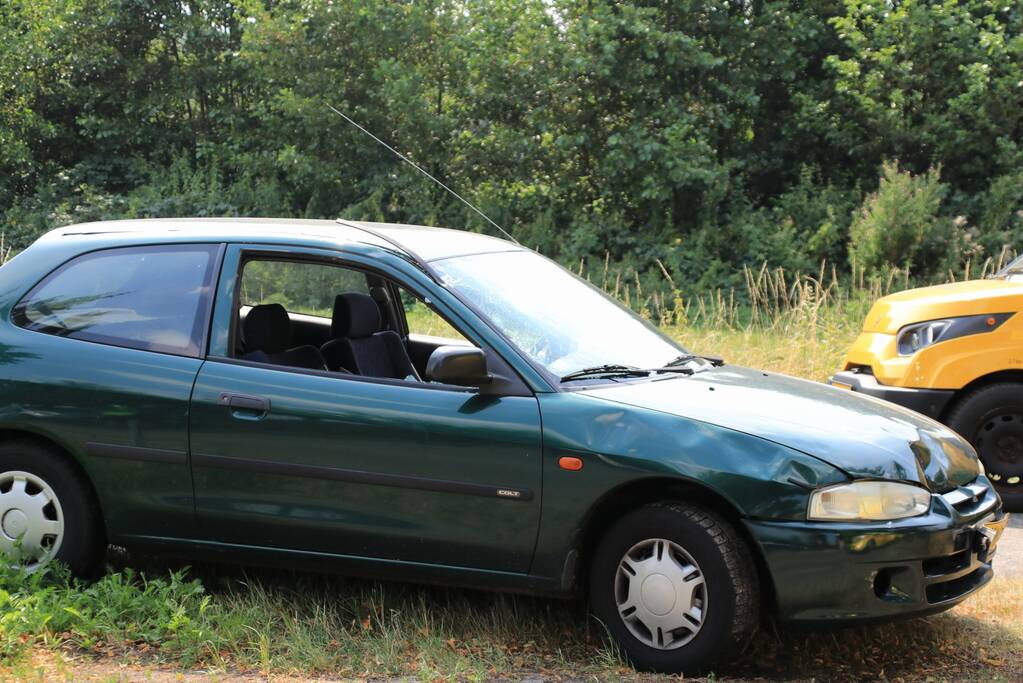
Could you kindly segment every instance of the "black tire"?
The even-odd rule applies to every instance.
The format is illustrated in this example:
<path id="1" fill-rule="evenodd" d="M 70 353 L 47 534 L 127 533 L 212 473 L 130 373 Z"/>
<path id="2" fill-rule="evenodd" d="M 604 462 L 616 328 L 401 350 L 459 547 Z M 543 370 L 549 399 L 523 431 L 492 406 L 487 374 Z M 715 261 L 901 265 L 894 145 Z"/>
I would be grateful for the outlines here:
<path id="1" fill-rule="evenodd" d="M 53 559 L 67 566 L 74 576 L 86 579 L 95 578 L 102 569 L 106 548 L 105 532 L 98 505 L 94 498 L 91 487 L 79 469 L 73 466 L 59 450 L 30 441 L 17 440 L 0 443 L 0 481 L 5 473 L 20 471 L 34 475 L 46 483 L 52 490 L 59 502 L 63 519 L 63 531 L 59 548 Z"/>
<path id="2" fill-rule="evenodd" d="M 971 392 L 959 399 L 950 412 L 947 421 L 948 426 L 963 436 L 975 447 L 988 475 L 1001 497 L 1006 510 L 1018 512 L 1023 511 L 1023 384 L 1003 382 L 982 387 Z"/>
<path id="3" fill-rule="evenodd" d="M 589 595 L 591 611 L 636 669 L 665 673 L 703 674 L 724 656 L 737 654 L 754 632 L 759 620 L 760 597 L 758 575 L 749 548 L 733 527 L 719 515 L 703 507 L 677 502 L 666 502 L 642 507 L 621 518 L 608 530 L 598 546 L 591 565 Z M 674 649 L 661 649 L 645 642 L 634 634 L 619 611 L 618 602 L 622 584 L 617 572 L 628 551 L 642 546 L 647 539 L 665 539 L 688 554 L 698 567 L 704 579 L 702 607 L 707 607 L 701 625 L 694 635 L 683 630 L 675 632 L 678 642 L 689 641 Z"/>

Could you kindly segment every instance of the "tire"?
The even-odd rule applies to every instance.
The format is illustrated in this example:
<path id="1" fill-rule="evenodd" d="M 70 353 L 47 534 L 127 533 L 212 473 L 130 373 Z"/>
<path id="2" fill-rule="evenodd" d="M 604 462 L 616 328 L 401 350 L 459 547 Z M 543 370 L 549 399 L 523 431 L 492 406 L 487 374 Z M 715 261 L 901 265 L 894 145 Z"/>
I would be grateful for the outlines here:
<path id="1" fill-rule="evenodd" d="M 663 673 L 701 675 L 723 656 L 736 654 L 752 635 L 759 620 L 760 600 L 758 574 L 748 547 L 728 521 L 708 509 L 693 505 L 673 502 L 644 506 L 624 516 L 607 531 L 596 551 L 591 565 L 589 595 L 591 611 L 636 669 Z M 657 622 L 667 628 L 655 633 Z M 637 577 L 645 577 L 642 591 Z M 679 611 L 679 607 L 690 612 L 689 618 Z M 678 629 L 670 630 L 675 623 L 683 624 Z"/>
<path id="2" fill-rule="evenodd" d="M 975 447 L 988 475 L 1001 497 L 1006 510 L 1018 512 L 1023 511 L 1023 384 L 1004 382 L 981 387 L 967 394 L 960 399 L 949 413 L 947 421 L 948 426 L 963 436 Z"/>
<path id="3" fill-rule="evenodd" d="M 60 451 L 28 441 L 10 441 L 0 445 L 0 561 L 21 565 L 28 571 L 35 571 L 55 560 L 66 565 L 74 576 L 90 579 L 98 575 L 105 557 L 106 544 L 103 524 L 92 490 L 82 473 L 71 465 Z"/>

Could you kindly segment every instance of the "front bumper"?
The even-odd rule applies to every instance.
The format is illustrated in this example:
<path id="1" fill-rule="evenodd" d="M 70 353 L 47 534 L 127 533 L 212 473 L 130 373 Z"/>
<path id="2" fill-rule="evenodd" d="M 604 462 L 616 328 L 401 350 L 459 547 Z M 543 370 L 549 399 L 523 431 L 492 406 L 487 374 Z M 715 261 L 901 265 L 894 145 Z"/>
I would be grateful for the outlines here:
<path id="1" fill-rule="evenodd" d="M 1008 519 L 995 492 L 983 476 L 972 485 L 933 498 L 931 512 L 921 517 L 885 523 L 842 523 L 746 521 L 747 527 L 761 548 L 774 585 L 779 617 L 784 620 L 830 622 L 887 620 L 938 612 L 953 607 L 990 581 L 996 545 Z"/>
<path id="2" fill-rule="evenodd" d="M 939 419 L 945 408 L 954 396 L 955 392 L 951 390 L 919 389 L 887 386 L 879 383 L 873 375 L 851 371 L 841 371 L 829 378 L 828 384 L 886 400 L 923 414 L 933 419 Z"/>

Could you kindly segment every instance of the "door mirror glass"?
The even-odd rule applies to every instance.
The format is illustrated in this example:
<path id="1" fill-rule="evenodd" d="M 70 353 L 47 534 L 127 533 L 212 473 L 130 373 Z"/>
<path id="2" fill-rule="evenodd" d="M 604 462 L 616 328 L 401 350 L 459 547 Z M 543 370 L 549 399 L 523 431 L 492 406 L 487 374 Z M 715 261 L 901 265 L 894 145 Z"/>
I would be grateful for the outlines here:
<path id="1" fill-rule="evenodd" d="M 427 379 L 443 383 L 464 386 L 478 386 L 490 383 L 491 377 L 488 372 L 484 351 L 474 347 L 454 346 L 441 346 L 434 350 L 427 363 L 426 372 Z"/>

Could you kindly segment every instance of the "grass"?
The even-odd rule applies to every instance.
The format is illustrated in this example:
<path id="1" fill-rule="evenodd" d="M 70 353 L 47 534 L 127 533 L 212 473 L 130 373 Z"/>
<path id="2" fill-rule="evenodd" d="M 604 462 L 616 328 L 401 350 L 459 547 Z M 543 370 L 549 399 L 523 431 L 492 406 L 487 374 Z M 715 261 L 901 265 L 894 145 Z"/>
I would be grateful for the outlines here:
<path id="1" fill-rule="evenodd" d="M 425 680 L 476 680 L 529 673 L 604 679 L 647 679 L 630 671 L 601 641 L 599 630 L 587 621 L 581 605 L 502 595 L 346 580 L 315 575 L 201 569 L 169 572 L 154 569 L 147 578 L 123 567 L 88 587 L 57 576 L 24 577 L 9 571 L 2 576 L 0 597 L 4 660 L 0 676 L 24 678 L 95 663 L 129 663 L 155 671 L 167 666 L 208 671 L 346 678 L 403 677 Z M 740 658 L 720 668 L 718 680 L 765 678 L 776 680 L 1020 680 L 1023 649 L 1023 581 L 998 579 L 989 588 L 952 612 L 921 620 L 825 632 L 789 630 L 767 623 Z"/>
<path id="2" fill-rule="evenodd" d="M 140 574 L 125 567 L 86 587 L 58 575 L 26 577 L 10 571 L 2 575 L 0 603 L 3 650 L 10 671 L 24 666 L 29 655 L 43 647 L 71 655 L 85 654 L 146 663 L 240 671 L 325 673 L 335 677 L 403 676 L 478 680 L 492 674 L 520 669 L 564 671 L 581 662 L 596 670 L 603 661 L 618 664 L 579 623 L 585 623 L 585 613 L 576 605 L 473 592 L 390 585 L 305 574 L 251 573 L 207 569 Z"/>
<path id="3" fill-rule="evenodd" d="M 54 572 L 29 576 L 0 568 L 0 679 L 119 680 L 123 677 L 180 680 L 179 670 L 210 672 L 225 680 L 238 677 L 408 678 L 422 680 L 479 680 L 539 674 L 554 679 L 649 680 L 631 671 L 606 644 L 581 604 L 478 592 L 351 580 L 311 574 L 208 567 L 167 569 L 167 564 L 118 554 L 106 576 L 87 586 Z M 940 681 L 1023 681 L 1023 578 L 998 578 L 986 590 L 948 613 L 913 621 L 829 631 L 804 631 L 766 622 L 745 651 L 716 671 L 715 680 Z M 632 301 L 693 351 L 724 355 L 731 362 L 821 380 L 838 367 L 874 297 L 899 284 L 896 279 L 844 288 L 824 277 L 787 278 L 783 272 L 747 272 L 747 305 L 741 307 L 730 296 L 683 302 L 677 294 L 671 310 L 663 300 Z"/>

